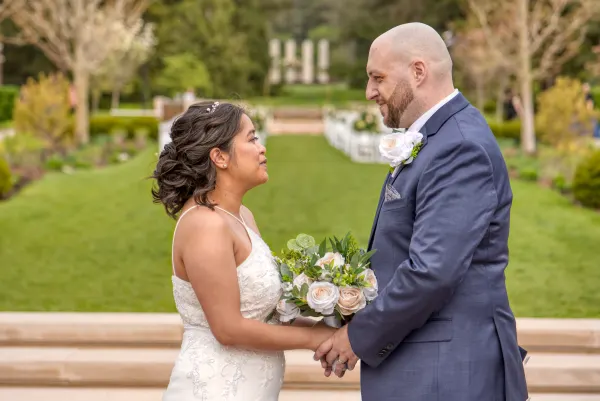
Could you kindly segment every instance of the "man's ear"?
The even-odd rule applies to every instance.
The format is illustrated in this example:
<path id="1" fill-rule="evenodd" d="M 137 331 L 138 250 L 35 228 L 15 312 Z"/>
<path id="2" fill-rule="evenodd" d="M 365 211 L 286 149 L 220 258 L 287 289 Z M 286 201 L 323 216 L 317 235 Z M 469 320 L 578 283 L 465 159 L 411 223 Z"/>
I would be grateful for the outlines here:
<path id="1" fill-rule="evenodd" d="M 427 77 L 428 71 L 427 66 L 424 61 L 420 59 L 416 59 L 412 64 L 412 69 L 411 73 L 416 86 L 420 86 Z"/>

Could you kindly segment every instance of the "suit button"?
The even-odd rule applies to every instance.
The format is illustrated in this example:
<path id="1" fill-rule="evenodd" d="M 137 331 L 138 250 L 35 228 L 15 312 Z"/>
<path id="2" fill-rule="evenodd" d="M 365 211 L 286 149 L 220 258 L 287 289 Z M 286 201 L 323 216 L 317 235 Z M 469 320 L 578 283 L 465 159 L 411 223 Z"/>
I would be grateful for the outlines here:
<path id="1" fill-rule="evenodd" d="M 388 343 L 390 344 L 387 344 L 386 349 L 389 350 L 393 350 L 394 346 L 392 343 Z"/>

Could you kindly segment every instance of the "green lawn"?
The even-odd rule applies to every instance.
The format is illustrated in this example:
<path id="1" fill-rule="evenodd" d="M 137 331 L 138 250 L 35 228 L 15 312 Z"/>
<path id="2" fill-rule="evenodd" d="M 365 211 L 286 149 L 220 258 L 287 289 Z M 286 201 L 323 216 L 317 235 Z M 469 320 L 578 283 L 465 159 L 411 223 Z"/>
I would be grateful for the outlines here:
<path id="1" fill-rule="evenodd" d="M 170 280 L 170 251 L 173 222 L 167 218 L 160 206 L 151 203 L 149 175 L 155 162 L 155 150 L 151 149 L 130 162 L 102 170 L 71 175 L 51 174 L 41 181 L 29 187 L 16 198 L 0 205 L 0 310 L 157 311 L 174 311 Z M 600 215 L 571 205 L 558 194 L 529 183 L 513 182 L 515 197 L 510 241 L 511 261 L 508 270 L 508 287 L 517 316 L 600 317 Z M 247 196 L 246 203 L 253 211 L 266 241 L 278 252 L 289 238 L 300 232 L 312 233 L 318 240 L 325 235 L 338 234 L 351 230 L 364 245 L 367 241 L 381 183 L 387 166 L 353 164 L 344 155 L 328 146 L 323 137 L 273 137 L 267 142 L 271 181 Z"/>
<path id="2" fill-rule="evenodd" d="M 326 104 L 334 105 L 338 107 L 347 106 L 353 103 L 366 104 L 365 89 L 350 89 L 343 85 L 336 84 L 326 85 L 301 85 L 286 85 L 278 96 L 264 97 L 256 97 L 247 99 L 249 103 L 276 106 L 322 106 Z"/>

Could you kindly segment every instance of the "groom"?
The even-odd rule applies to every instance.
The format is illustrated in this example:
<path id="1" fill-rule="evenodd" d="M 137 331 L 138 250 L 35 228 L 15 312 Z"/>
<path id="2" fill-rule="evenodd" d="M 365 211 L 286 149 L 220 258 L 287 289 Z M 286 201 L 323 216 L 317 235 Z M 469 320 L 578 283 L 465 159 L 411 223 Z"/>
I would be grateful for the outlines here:
<path id="1" fill-rule="evenodd" d="M 368 80 L 366 96 L 378 104 L 386 127 L 407 128 L 408 132 L 394 134 L 390 141 L 383 141 L 380 149 L 395 169 L 387 176 L 382 189 L 368 248 L 377 250 L 371 261 L 380 289 L 378 297 L 316 351 L 315 360 L 321 359 L 327 375 L 336 359 L 335 374 L 342 376 L 344 362 L 349 370 L 361 359 L 361 392 L 363 401 L 525 401 L 528 396 L 521 351 L 518 345 L 515 321 L 507 295 L 504 272 L 508 262 L 508 238 L 512 194 L 507 170 L 497 143 L 484 118 L 453 86 L 451 59 L 443 40 L 431 27 L 416 22 L 392 28 L 372 42 L 367 66 Z"/>

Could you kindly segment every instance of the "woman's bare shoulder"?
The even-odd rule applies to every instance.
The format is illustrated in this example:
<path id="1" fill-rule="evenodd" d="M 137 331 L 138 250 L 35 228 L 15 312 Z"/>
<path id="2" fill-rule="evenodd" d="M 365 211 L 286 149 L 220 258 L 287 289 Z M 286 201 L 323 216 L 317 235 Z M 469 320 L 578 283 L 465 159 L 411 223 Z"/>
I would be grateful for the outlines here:
<path id="1" fill-rule="evenodd" d="M 181 215 L 179 224 L 183 231 L 194 236 L 203 236 L 228 233 L 227 224 L 223 218 L 216 212 L 206 207 L 196 206 L 192 206 L 195 210 L 190 210 L 185 216 Z"/>

